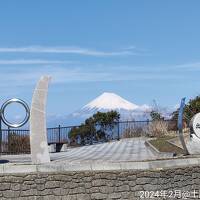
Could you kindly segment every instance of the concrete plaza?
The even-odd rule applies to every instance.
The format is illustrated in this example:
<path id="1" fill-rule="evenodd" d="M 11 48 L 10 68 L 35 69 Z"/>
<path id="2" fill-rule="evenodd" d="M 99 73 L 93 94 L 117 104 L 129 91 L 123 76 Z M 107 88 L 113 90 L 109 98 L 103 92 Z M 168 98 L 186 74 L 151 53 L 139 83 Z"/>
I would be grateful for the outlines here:
<path id="1" fill-rule="evenodd" d="M 101 144 L 97 144 L 79 147 L 73 148 L 69 148 L 64 152 L 55 153 L 51 153 L 51 160 L 54 162 L 76 163 L 93 162 L 126 162 L 137 161 L 154 160 L 159 159 L 166 158 L 166 155 L 158 154 L 145 145 L 145 141 L 149 139 L 144 138 L 135 138 L 123 139 L 119 141 L 114 141 L 106 143 Z M 1 156 L 1 160 L 7 160 L 13 163 L 31 163 L 30 155 L 25 155 L 9 155 Z"/>

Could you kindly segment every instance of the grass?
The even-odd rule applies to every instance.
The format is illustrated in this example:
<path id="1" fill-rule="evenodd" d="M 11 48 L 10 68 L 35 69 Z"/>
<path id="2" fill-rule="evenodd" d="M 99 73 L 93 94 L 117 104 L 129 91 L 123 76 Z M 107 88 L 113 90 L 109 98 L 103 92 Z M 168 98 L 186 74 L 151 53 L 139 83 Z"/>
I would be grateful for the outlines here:
<path id="1" fill-rule="evenodd" d="M 168 142 L 167 140 L 175 138 L 171 136 L 163 136 L 165 137 L 158 138 L 154 140 L 150 140 L 149 142 L 156 148 L 161 152 L 171 152 L 176 154 L 177 155 L 185 154 L 184 153 L 183 149 L 182 149 L 179 147 Z"/>

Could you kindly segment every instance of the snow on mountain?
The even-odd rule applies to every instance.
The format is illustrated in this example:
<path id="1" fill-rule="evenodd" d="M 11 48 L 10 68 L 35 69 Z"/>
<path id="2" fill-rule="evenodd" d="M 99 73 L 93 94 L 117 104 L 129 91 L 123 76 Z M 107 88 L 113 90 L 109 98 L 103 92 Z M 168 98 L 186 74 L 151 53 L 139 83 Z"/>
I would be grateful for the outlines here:
<path id="1" fill-rule="evenodd" d="M 97 112 L 107 112 L 113 110 L 117 110 L 120 114 L 120 120 L 125 120 L 123 121 L 132 120 L 143 120 L 150 119 L 150 115 L 149 114 L 151 110 L 151 107 L 147 105 L 142 105 L 140 106 L 132 103 L 117 95 L 117 94 L 105 92 L 106 93 L 104 93 L 87 104 L 80 109 L 73 113 L 69 115 L 61 116 L 57 115 L 51 116 L 48 117 L 48 127 L 52 127 L 60 125 L 64 126 L 73 125 L 78 125 L 85 121 L 86 118 L 90 117 Z"/>
<path id="2" fill-rule="evenodd" d="M 126 100 L 118 95 L 114 93 L 110 93 L 106 92 L 101 95 L 86 105 L 76 112 L 75 112 L 71 115 L 74 117 L 81 117 L 86 118 L 91 116 L 95 113 L 99 111 L 100 112 L 105 112 L 113 110 L 115 110 L 119 112 L 121 117 L 121 120 L 141 120 L 148 119 L 149 117 L 149 113 L 151 109 L 148 105 L 144 105 L 140 106 L 132 103 Z"/>
<path id="3" fill-rule="evenodd" d="M 106 92 L 104 93 L 89 103 L 82 108 L 85 109 L 91 109 L 95 108 L 100 109 L 104 109 L 113 110 L 118 109 L 133 110 L 138 108 L 138 106 L 128 101 L 117 95 L 113 93 L 108 93 Z"/>

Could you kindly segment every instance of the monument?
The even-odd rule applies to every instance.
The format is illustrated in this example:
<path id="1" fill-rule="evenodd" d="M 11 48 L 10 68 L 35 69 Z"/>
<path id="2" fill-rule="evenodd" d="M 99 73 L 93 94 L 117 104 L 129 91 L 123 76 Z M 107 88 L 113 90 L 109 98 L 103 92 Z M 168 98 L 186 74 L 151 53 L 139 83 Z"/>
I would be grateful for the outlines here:
<path id="1" fill-rule="evenodd" d="M 199 140 L 200 138 L 200 113 L 196 113 L 198 114 L 195 114 L 191 120 L 190 125 L 193 135 L 194 133 L 195 135 Z"/>
<path id="2" fill-rule="evenodd" d="M 189 152 L 186 145 L 183 134 L 183 116 L 185 104 L 185 99 L 187 98 L 182 98 L 178 114 L 178 133 L 179 139 L 183 148 L 184 152 L 185 155 L 189 155 Z"/>
<path id="3" fill-rule="evenodd" d="M 35 89 L 33 95 L 31 106 L 30 117 L 30 136 L 31 156 L 31 160 L 33 164 L 39 164 L 46 163 L 50 162 L 50 157 L 48 149 L 47 137 L 46 120 L 46 106 L 48 91 L 48 86 L 51 79 L 51 77 L 47 76 L 42 76 L 37 84 Z"/>

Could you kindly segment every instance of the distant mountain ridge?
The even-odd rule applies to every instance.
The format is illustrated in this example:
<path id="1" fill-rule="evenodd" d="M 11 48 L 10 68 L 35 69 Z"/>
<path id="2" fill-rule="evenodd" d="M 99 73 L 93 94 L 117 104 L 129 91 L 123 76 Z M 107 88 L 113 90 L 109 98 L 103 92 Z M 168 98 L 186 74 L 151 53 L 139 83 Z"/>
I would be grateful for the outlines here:
<path id="1" fill-rule="evenodd" d="M 54 125 L 62 124 L 67 125 L 65 124 L 76 125 L 82 123 L 87 118 L 98 112 L 107 112 L 113 110 L 118 111 L 120 114 L 120 120 L 126 120 L 124 121 L 131 120 L 145 120 L 150 118 L 149 114 L 152 109 L 151 107 L 145 104 L 140 106 L 130 102 L 125 99 L 114 93 L 105 92 L 84 106 L 80 109 L 67 116 L 59 116 L 54 119 Z"/>
<path id="2" fill-rule="evenodd" d="M 73 113 L 72 114 L 73 117 L 82 116 L 88 117 L 99 111 L 100 112 L 107 112 L 113 110 L 117 111 L 119 112 L 121 116 L 121 120 L 135 120 L 135 118 L 138 115 L 142 116 L 141 115 L 145 114 L 151 110 L 151 109 L 148 105 L 144 105 L 140 106 L 132 103 L 126 100 L 118 95 L 114 93 L 110 93 L 106 92 L 104 93 L 93 100 L 84 106 L 79 110 Z"/>

